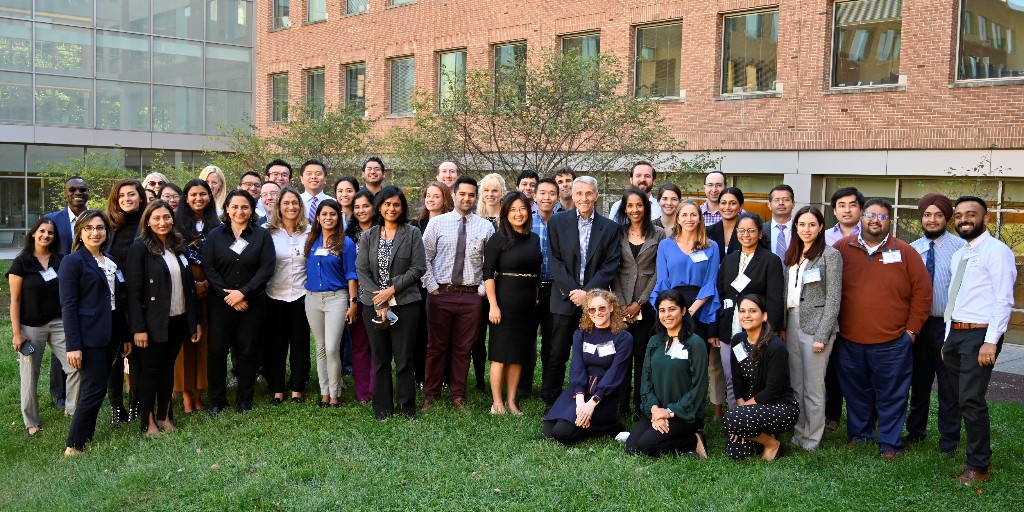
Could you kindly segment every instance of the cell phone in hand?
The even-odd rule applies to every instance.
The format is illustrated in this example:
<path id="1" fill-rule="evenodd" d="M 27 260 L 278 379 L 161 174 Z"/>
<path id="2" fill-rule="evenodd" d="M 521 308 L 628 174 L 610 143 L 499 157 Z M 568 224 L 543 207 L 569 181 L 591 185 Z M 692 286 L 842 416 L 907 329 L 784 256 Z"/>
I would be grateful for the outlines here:
<path id="1" fill-rule="evenodd" d="M 25 340 L 22 344 L 18 352 L 25 356 L 28 356 L 34 353 L 36 350 L 32 344 L 29 340 Z"/>

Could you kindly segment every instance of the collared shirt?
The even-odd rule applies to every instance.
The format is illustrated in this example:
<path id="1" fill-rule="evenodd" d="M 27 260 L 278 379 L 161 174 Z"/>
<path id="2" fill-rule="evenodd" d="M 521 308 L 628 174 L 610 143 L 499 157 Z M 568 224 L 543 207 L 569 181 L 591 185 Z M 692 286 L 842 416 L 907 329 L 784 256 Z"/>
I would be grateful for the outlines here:
<path id="1" fill-rule="evenodd" d="M 300 194 L 303 202 L 303 213 L 309 219 L 310 201 L 314 196 L 305 191 Z M 317 205 L 327 199 L 333 199 L 332 197 L 322 191 L 314 197 L 318 198 L 317 199 Z"/>
<path id="2" fill-rule="evenodd" d="M 700 211 L 702 215 L 704 220 L 705 226 L 709 226 L 716 223 L 721 221 L 722 219 L 721 213 L 717 211 L 712 213 L 708 208 L 708 201 L 706 201 L 700 205 Z"/>
<path id="3" fill-rule="evenodd" d="M 577 219 L 579 236 L 580 258 L 579 281 L 581 284 L 585 282 L 585 276 L 587 261 L 587 256 L 593 224 L 596 213 L 592 211 L 590 216 L 585 218 L 581 214 L 577 208 Z"/>
<path id="4" fill-rule="evenodd" d="M 306 275 L 306 260 L 304 249 L 310 229 L 308 226 L 304 232 L 290 234 L 283 226 L 275 230 L 269 230 L 274 247 L 275 257 L 275 268 L 274 273 L 267 285 L 267 294 L 270 298 L 281 301 L 292 302 L 305 295 Z"/>
<path id="5" fill-rule="evenodd" d="M 542 255 L 541 278 L 541 282 L 550 282 L 554 280 L 549 264 L 548 227 L 547 223 L 539 213 L 533 213 L 532 231 L 539 236 Z"/>
<path id="6" fill-rule="evenodd" d="M 955 300 L 951 320 L 959 322 L 988 324 L 984 341 L 991 344 L 997 343 L 1007 329 L 1010 316 L 1014 303 L 1013 289 L 1017 274 L 1013 251 L 1004 243 L 994 238 L 986 231 L 965 246 L 955 252 L 950 263 L 951 268 L 954 273 L 963 258 L 967 261 L 960 288 L 954 299 L 952 282 L 949 291 L 950 300 Z M 950 326 L 946 324 L 947 334 Z"/>
<path id="7" fill-rule="evenodd" d="M 825 240 L 827 245 L 833 246 L 839 240 L 845 237 L 842 232 L 840 225 L 837 223 L 834 227 L 825 231 Z M 859 222 L 851 229 L 850 235 L 859 235 L 861 230 L 861 226 Z"/>
<path id="8" fill-rule="evenodd" d="M 162 258 L 168 270 L 171 287 L 171 296 L 169 314 L 170 317 L 179 316 L 185 312 L 185 304 L 184 293 L 181 276 L 181 270 L 178 258 L 171 250 L 164 250 Z"/>
<path id="9" fill-rule="evenodd" d="M 274 274 L 275 264 L 275 247 L 270 235 L 265 228 L 252 225 L 246 227 L 239 238 L 235 237 L 230 223 L 225 223 L 211 230 L 203 247 L 203 269 L 212 289 L 220 299 L 226 295 L 225 289 L 237 290 L 247 297 L 264 292 L 267 283 Z M 244 240 L 244 244 L 237 241 Z"/>
<path id="10" fill-rule="evenodd" d="M 870 257 L 882 247 L 885 246 L 890 236 L 888 233 L 881 242 L 875 246 L 871 246 L 865 241 L 860 232 L 858 232 L 858 242 L 866 251 L 868 256 Z"/>
<path id="11" fill-rule="evenodd" d="M 945 311 L 952 275 L 951 260 L 956 251 L 966 245 L 966 241 L 959 237 L 946 232 L 934 240 L 924 237 L 915 240 L 911 245 L 921 256 L 922 260 L 927 261 L 930 248 L 930 242 L 935 241 L 933 289 L 933 298 L 930 315 L 936 317 L 942 317 Z"/>
<path id="12" fill-rule="evenodd" d="M 573 208 L 566 209 L 562 204 L 560 200 L 556 203 L 553 213 L 558 213 L 563 211 L 567 211 Z"/>
<path id="13" fill-rule="evenodd" d="M 428 224 L 423 236 L 427 268 L 421 282 L 428 292 L 436 291 L 441 284 L 451 284 L 451 277 L 458 237 L 459 225 L 463 218 L 456 210 L 433 218 Z M 494 232 L 494 227 L 489 221 L 475 214 L 468 214 L 467 218 L 466 231 L 466 242 L 462 283 L 466 286 L 478 286 L 479 293 L 483 295 L 482 268 L 483 264 L 483 252 L 486 242 Z"/>
<path id="14" fill-rule="evenodd" d="M 773 219 L 770 224 L 770 233 L 771 237 L 770 242 L 770 250 L 777 255 L 776 250 L 780 231 L 778 226 L 784 226 L 782 231 L 785 233 L 786 241 L 786 250 L 792 243 L 792 230 L 793 218 L 791 217 L 789 221 L 784 224 L 779 224 Z M 784 259 L 784 254 L 779 257 Z"/>
<path id="15" fill-rule="evenodd" d="M 356 265 L 357 246 L 350 238 L 342 236 L 343 246 L 340 251 L 336 248 L 328 249 L 323 248 L 323 236 L 319 235 L 312 245 L 306 263 L 306 289 L 312 292 L 348 291 L 348 280 L 358 280 Z"/>
<path id="16" fill-rule="evenodd" d="M 660 206 L 657 200 L 652 195 L 647 195 L 650 203 L 651 217 L 652 221 L 661 217 L 662 215 Z M 615 220 L 615 215 L 619 208 L 621 203 L 621 199 L 614 203 L 609 211 L 608 218 Z"/>
<path id="17" fill-rule="evenodd" d="M 67 208 L 66 206 L 66 211 L 69 218 L 70 224 L 72 228 L 72 232 L 74 232 L 74 228 L 77 217 L 77 216 L 72 210 L 69 205 Z"/>

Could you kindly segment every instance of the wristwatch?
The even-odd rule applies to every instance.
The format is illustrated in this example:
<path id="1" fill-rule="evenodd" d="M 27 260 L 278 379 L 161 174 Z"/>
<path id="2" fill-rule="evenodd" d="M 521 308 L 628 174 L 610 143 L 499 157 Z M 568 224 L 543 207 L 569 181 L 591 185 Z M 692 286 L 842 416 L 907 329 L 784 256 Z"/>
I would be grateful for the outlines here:
<path id="1" fill-rule="evenodd" d="M 600 397 L 595 395 L 596 396 L 592 396 L 591 399 L 595 404 L 597 404 L 601 402 L 601 398 Z"/>

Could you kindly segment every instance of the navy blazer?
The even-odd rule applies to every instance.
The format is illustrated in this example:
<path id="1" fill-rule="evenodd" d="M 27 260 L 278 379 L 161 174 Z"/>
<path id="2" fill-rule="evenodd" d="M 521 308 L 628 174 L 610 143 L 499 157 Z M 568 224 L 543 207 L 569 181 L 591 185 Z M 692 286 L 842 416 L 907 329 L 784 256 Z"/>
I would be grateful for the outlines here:
<path id="1" fill-rule="evenodd" d="M 569 299 L 569 293 L 574 290 L 609 289 L 616 276 L 621 257 L 618 226 L 611 220 L 602 216 L 595 210 L 587 254 L 587 264 L 585 269 L 583 282 L 579 283 L 580 257 L 580 244 L 577 217 L 577 209 L 573 209 L 553 215 L 548 224 L 549 265 L 554 278 L 554 291 L 551 295 L 550 304 L 550 312 L 565 315 L 573 315 L 578 309 Z"/>
<path id="2" fill-rule="evenodd" d="M 84 246 L 62 259 L 59 271 L 59 290 L 66 341 L 68 351 L 80 350 L 84 347 L 95 348 L 103 348 L 112 344 L 112 321 L 111 294 L 105 272 L 99 268 L 97 261 Z M 120 285 L 115 278 L 115 292 Z M 109 255 L 105 255 L 108 259 L 112 260 Z"/>
<path id="3" fill-rule="evenodd" d="M 126 268 L 126 281 L 128 304 L 128 317 L 131 333 L 147 333 L 150 342 L 163 343 L 168 341 L 171 294 L 170 274 L 163 257 L 151 254 L 141 240 L 136 240 L 129 249 Z M 185 302 L 185 316 L 190 334 L 195 334 L 199 319 L 198 300 L 190 268 L 183 260 L 183 256 L 175 255 L 175 262 L 179 268 Z"/>
<path id="4" fill-rule="evenodd" d="M 46 214 L 45 217 L 53 220 L 56 225 L 56 229 L 59 237 L 60 245 L 60 254 L 69 255 L 71 252 L 73 237 L 73 227 L 68 216 L 68 211 L 66 207 L 64 209 Z"/>

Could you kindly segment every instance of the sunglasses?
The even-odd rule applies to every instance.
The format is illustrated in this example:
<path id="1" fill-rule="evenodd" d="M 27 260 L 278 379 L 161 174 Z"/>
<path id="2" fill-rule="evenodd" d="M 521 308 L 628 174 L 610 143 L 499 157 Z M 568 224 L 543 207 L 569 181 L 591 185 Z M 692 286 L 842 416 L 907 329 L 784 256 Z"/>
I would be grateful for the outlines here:
<path id="1" fill-rule="evenodd" d="M 89 188 L 84 186 L 78 187 L 73 186 L 67 188 L 67 192 L 72 193 L 87 193 L 89 190 Z"/>
<path id="2" fill-rule="evenodd" d="M 591 307 L 586 310 L 590 314 L 594 314 L 599 312 L 601 313 L 605 313 L 609 310 L 608 306 L 600 306 L 596 307 Z"/>

